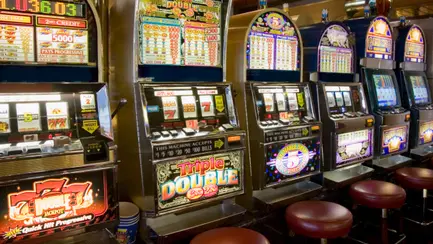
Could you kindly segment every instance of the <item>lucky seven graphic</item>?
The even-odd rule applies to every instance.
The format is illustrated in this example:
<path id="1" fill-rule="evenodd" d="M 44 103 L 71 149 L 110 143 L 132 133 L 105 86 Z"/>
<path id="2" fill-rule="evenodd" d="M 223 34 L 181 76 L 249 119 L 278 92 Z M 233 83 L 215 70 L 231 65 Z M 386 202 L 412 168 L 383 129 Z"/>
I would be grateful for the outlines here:
<path id="1" fill-rule="evenodd" d="M 76 183 L 68 184 L 69 180 L 68 178 L 60 178 L 34 182 L 33 186 L 33 190 L 24 191 L 8 194 L 9 215 L 10 219 L 17 221 L 24 221 L 24 225 L 30 225 L 42 223 L 49 221 L 73 217 L 77 215 L 75 210 L 86 208 L 93 204 L 93 190 L 91 189 L 92 183 L 90 182 Z"/>

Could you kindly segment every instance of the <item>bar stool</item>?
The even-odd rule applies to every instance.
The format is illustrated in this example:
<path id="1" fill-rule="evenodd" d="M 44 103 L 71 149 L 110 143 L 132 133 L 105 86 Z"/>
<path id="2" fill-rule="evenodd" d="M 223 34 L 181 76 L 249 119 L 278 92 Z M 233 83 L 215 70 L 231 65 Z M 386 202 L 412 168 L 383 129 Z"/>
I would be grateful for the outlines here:
<path id="1" fill-rule="evenodd" d="M 350 231 L 352 225 L 353 219 L 351 212 L 343 206 L 335 203 L 323 201 L 301 201 L 291 205 L 286 209 L 285 218 L 289 228 L 296 234 L 311 238 L 316 238 L 321 239 L 321 243 L 326 243 L 328 239 L 332 239 L 347 236 Z"/>
<path id="2" fill-rule="evenodd" d="M 349 192 L 351 196 L 355 203 L 369 208 L 382 209 L 381 234 L 382 243 L 388 243 L 388 226 L 387 215 L 388 209 L 398 209 L 402 207 L 405 202 L 406 197 L 406 193 L 404 189 L 397 185 L 388 182 L 373 180 L 368 180 L 355 183 L 351 186 Z M 400 240 L 406 239 L 403 233 Z"/>
<path id="3" fill-rule="evenodd" d="M 403 187 L 407 189 L 422 190 L 422 198 L 423 196 L 421 222 L 415 220 L 407 217 L 406 219 L 421 225 L 430 225 L 433 221 L 427 222 L 426 217 L 427 206 L 426 208 L 428 191 L 433 189 L 433 170 L 422 168 L 411 167 L 409 168 L 402 168 L 396 171 L 395 176 L 398 183 Z"/>
<path id="4" fill-rule="evenodd" d="M 233 227 L 225 227 L 223 228 L 219 228 L 207 231 L 200 234 L 196 236 L 191 240 L 190 244 L 270 244 L 266 237 L 259 233 L 255 231 L 249 229 Z"/>

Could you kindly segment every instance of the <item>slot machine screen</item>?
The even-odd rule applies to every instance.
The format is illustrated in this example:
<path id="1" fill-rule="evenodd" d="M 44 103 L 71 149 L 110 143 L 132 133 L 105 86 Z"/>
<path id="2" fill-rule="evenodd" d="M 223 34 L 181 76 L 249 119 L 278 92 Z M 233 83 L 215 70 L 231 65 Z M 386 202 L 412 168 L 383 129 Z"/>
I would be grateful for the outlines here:
<path id="1" fill-rule="evenodd" d="M 426 81 L 425 76 L 409 76 L 412 93 L 415 104 L 419 105 L 422 104 L 428 104 L 431 102 L 429 89 Z"/>
<path id="2" fill-rule="evenodd" d="M 392 128 L 383 130 L 382 139 L 382 155 L 387 155 L 399 152 L 401 152 L 407 149 L 408 143 L 407 145 L 408 137 L 408 126 L 402 126 L 400 127 Z"/>
<path id="3" fill-rule="evenodd" d="M 247 60 L 249 69 L 276 70 L 286 70 L 293 71 L 299 69 L 299 42 L 296 30 L 289 18 L 277 12 L 271 12 L 273 11 L 264 13 L 254 21 L 249 34 L 247 42 Z"/>
<path id="4" fill-rule="evenodd" d="M 399 105 L 397 94 L 397 92 L 393 77 L 391 75 L 377 74 L 373 74 L 372 76 L 375 87 L 378 104 L 378 106 L 382 108 L 391 107 Z"/>
<path id="5" fill-rule="evenodd" d="M 353 73 L 353 51 L 349 42 L 348 38 L 349 34 L 345 28 L 339 25 L 332 25 L 326 29 L 320 41 L 319 50 L 319 68 L 320 72 L 331 73 Z"/>
<path id="6" fill-rule="evenodd" d="M 372 133 L 373 133 L 371 129 L 362 130 L 353 132 L 345 133 L 337 135 L 337 147 L 336 160 L 337 166 L 341 166 L 349 163 L 367 158 L 372 156 Z"/>
<path id="7" fill-rule="evenodd" d="M 142 64 L 200 66 L 217 67 L 221 66 L 221 53 L 222 45 L 221 20 L 222 2 L 217 0 L 199 1 L 191 1 L 184 4 L 180 8 L 177 1 L 149 1 L 139 0 L 140 16 L 139 34 L 140 42 L 140 56 Z"/>
<path id="8" fill-rule="evenodd" d="M 319 138 L 311 140 L 292 143 L 283 143 L 266 146 L 266 164 L 265 179 L 267 187 L 278 184 L 283 183 L 283 182 L 317 172 L 320 170 L 320 143 Z"/>
<path id="9" fill-rule="evenodd" d="M 255 90 L 256 104 L 256 108 L 258 112 L 259 121 L 278 120 L 284 122 L 296 124 L 301 122 L 304 116 L 309 116 L 314 117 L 312 114 L 311 105 L 308 98 L 310 96 L 308 87 L 288 86 L 257 86 Z"/>
<path id="10" fill-rule="evenodd" d="M 336 114 L 340 114 L 348 112 L 356 112 L 358 111 L 365 112 L 365 109 L 363 105 L 363 98 L 359 91 L 358 86 L 325 86 L 326 98 L 328 105 L 329 110 L 331 115 Z"/>
<path id="11" fill-rule="evenodd" d="M 232 118 L 235 118 L 234 110 L 231 109 L 233 101 L 227 94 L 228 86 L 192 87 L 163 87 L 143 86 L 143 97 L 147 112 L 147 116 L 149 121 L 149 125 L 152 131 L 157 131 L 173 129 L 190 128 L 195 130 L 199 129 L 200 125 L 213 126 L 216 128 L 224 124 L 230 124 L 235 125 Z"/>

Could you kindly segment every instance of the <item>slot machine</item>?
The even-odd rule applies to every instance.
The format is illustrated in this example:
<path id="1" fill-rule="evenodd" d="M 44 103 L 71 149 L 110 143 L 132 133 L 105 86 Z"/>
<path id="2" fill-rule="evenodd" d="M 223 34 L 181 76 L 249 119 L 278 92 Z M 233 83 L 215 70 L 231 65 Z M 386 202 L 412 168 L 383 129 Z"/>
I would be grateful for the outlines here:
<path id="1" fill-rule="evenodd" d="M 285 12 L 274 8 L 232 16 L 230 20 L 230 25 L 228 37 L 228 52 L 231 56 L 228 60 L 227 74 L 228 80 L 233 81 L 237 93 L 236 102 L 240 116 L 241 127 L 247 131 L 248 139 L 249 161 L 246 165 L 251 166 L 252 178 L 248 178 L 246 187 L 254 187 L 246 192 L 246 200 L 241 200 L 248 208 L 263 207 L 267 209 L 274 209 L 288 204 L 294 200 L 303 197 L 313 196 L 320 192 L 322 186 L 309 180 L 314 176 L 321 175 L 322 148 L 321 143 L 321 124 L 314 110 L 311 95 L 311 89 L 308 84 L 302 82 L 302 39 L 296 26 Z M 251 196 L 255 201 L 252 207 Z"/>
<path id="2" fill-rule="evenodd" d="M 244 147 L 245 134 L 239 127 L 230 83 L 225 83 L 224 65 L 226 44 L 227 9 L 230 9 L 230 2 L 217 0 L 184 2 L 172 1 L 163 2 L 138 0 L 112 1 L 110 12 L 112 41 L 110 45 L 111 51 L 112 83 L 119 95 L 135 102 L 130 106 L 125 106 L 119 113 L 117 128 L 119 144 L 123 145 L 119 150 L 119 158 L 127 162 L 119 168 L 120 182 L 125 188 L 121 191 L 142 210 L 142 239 L 172 242 L 201 230 L 223 223 L 227 225 L 245 213 L 245 209 L 234 203 L 234 197 L 244 193 Z"/>
<path id="3" fill-rule="evenodd" d="M 366 98 L 362 84 L 358 82 L 358 76 L 355 71 L 356 52 L 351 39 L 351 34 L 346 25 L 340 22 L 325 22 L 300 28 L 304 43 L 305 70 L 309 78 L 313 83 L 317 91 L 315 95 L 324 129 L 323 137 L 324 157 L 324 182 L 327 187 L 336 188 L 341 188 L 361 179 L 368 178 L 374 170 L 361 164 L 372 159 L 373 155 L 374 118 L 369 112 L 366 102 Z"/>
<path id="4" fill-rule="evenodd" d="M 0 193 L 0 210 L 2 217 L 0 224 L 1 243 L 46 243 L 51 240 L 78 234 L 88 241 L 104 240 L 105 243 L 113 243 L 105 229 L 114 227 L 118 221 L 117 180 L 117 147 L 114 142 L 111 112 L 107 86 L 103 77 L 104 70 L 101 25 L 97 10 L 93 1 L 80 0 L 76 1 L 24 0 L 0 0 Z M 105 230 L 96 235 L 83 236 L 94 230 Z"/>
<path id="5" fill-rule="evenodd" d="M 404 153 L 408 151 L 409 141 L 410 112 L 402 106 L 400 94 L 400 89 L 398 85 L 397 78 L 394 72 L 395 64 L 394 45 L 392 29 L 388 21 L 385 17 L 380 16 L 373 18 L 363 18 L 344 21 L 355 34 L 359 66 L 358 69 L 369 99 L 368 105 L 375 118 L 375 140 L 374 159 L 372 162 L 372 166 L 380 170 L 391 171 L 404 166 L 411 162 L 411 159 L 402 155 Z"/>
<path id="6" fill-rule="evenodd" d="M 432 136 L 433 128 L 433 106 L 432 95 L 426 73 L 426 41 L 422 27 L 415 25 L 406 25 L 404 24 L 395 29 L 398 31 L 398 37 L 396 41 L 396 58 L 398 65 L 396 70 L 399 83 L 402 102 L 405 108 L 410 110 L 411 117 L 410 136 L 409 144 L 411 157 L 415 159 L 424 160 L 433 157 L 433 148 L 431 147 L 433 140 Z"/>

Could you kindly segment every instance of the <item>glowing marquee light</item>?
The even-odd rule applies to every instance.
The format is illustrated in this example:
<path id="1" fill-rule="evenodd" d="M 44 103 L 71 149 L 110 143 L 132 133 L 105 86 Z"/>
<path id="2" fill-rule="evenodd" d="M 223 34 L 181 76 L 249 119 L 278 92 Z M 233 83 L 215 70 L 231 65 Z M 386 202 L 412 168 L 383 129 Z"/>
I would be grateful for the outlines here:
<path id="1" fill-rule="evenodd" d="M 180 175 L 173 180 L 164 183 L 160 185 L 161 189 L 161 200 L 164 201 L 170 200 L 178 195 L 185 195 L 190 200 L 197 200 L 201 198 L 209 198 L 217 195 L 220 186 L 239 185 L 239 171 L 236 169 L 226 169 L 224 159 L 215 157 L 211 157 L 207 160 L 186 161 L 176 165 L 180 171 Z"/>
<path id="2" fill-rule="evenodd" d="M 8 195 L 9 216 L 11 220 L 24 221 L 24 225 L 31 225 L 75 216 L 77 215 L 76 210 L 86 208 L 93 204 L 93 190 L 91 189 L 92 183 L 90 182 L 67 184 L 70 180 L 67 178 L 62 178 L 60 179 L 49 179 L 47 180 L 34 182 L 33 190 L 16 192 Z"/>

